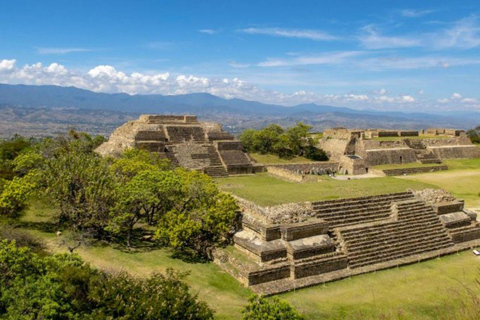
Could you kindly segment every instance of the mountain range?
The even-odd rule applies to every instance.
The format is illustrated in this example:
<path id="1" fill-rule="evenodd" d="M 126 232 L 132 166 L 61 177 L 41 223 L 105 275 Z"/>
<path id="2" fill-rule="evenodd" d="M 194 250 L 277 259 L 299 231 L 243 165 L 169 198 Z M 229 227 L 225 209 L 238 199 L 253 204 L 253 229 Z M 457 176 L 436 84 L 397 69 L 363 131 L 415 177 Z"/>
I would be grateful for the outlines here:
<path id="1" fill-rule="evenodd" d="M 338 126 L 362 128 L 391 128 L 420 129 L 428 127 L 447 127 L 465 129 L 471 128 L 480 124 L 480 113 L 470 112 L 440 114 L 391 112 L 371 110 L 359 110 L 348 108 L 313 104 L 302 104 L 290 107 L 238 99 L 226 99 L 206 93 L 197 93 L 177 95 L 131 95 L 123 93 L 99 93 L 73 87 L 18 85 L 0 84 L 0 134 L 11 133 L 15 131 L 12 127 L 16 123 L 20 129 L 33 123 L 49 126 L 55 123 L 58 131 L 62 125 L 75 126 L 82 124 L 84 130 L 98 133 L 98 130 L 89 130 L 88 126 L 89 122 L 93 128 L 101 124 L 106 125 L 104 134 L 109 134 L 113 127 L 127 120 L 134 118 L 143 113 L 168 114 L 197 114 L 200 119 L 219 122 L 227 126 L 230 131 L 237 133 L 248 127 L 258 128 L 273 122 L 285 126 L 289 126 L 301 121 L 311 125 L 317 130 Z M 26 134 L 20 130 L 20 134 Z"/>

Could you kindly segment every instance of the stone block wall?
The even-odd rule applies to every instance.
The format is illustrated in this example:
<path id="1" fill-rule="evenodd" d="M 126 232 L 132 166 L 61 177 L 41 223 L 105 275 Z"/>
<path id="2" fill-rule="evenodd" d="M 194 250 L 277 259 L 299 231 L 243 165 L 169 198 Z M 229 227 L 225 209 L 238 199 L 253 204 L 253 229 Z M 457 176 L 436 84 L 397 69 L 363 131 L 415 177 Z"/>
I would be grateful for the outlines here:
<path id="1" fill-rule="evenodd" d="M 448 166 L 444 165 L 440 166 L 434 166 L 410 168 L 390 169 L 388 169 L 382 170 L 385 175 L 390 176 L 400 176 L 406 174 L 413 174 L 417 173 L 434 172 L 439 171 L 448 170 Z"/>

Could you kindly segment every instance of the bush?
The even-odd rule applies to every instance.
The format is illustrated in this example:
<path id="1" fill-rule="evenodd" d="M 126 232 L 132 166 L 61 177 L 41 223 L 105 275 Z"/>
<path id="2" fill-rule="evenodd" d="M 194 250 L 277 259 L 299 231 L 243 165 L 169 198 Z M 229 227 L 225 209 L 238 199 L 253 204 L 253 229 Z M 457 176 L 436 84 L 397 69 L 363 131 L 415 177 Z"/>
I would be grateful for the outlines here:
<path id="1" fill-rule="evenodd" d="M 40 319 L 52 320 L 75 319 L 107 319 L 144 320 L 169 319 L 173 320 L 188 319 L 202 320 L 213 319 L 213 311 L 203 302 L 197 300 L 197 296 L 190 293 L 189 288 L 183 281 L 186 274 L 167 270 L 166 275 L 156 274 L 146 279 L 134 278 L 125 273 L 117 274 L 109 274 L 93 269 L 76 255 L 65 254 L 41 257 L 24 247 L 18 247 L 15 242 L 0 241 L 0 319 L 17 319 L 21 320 Z"/>
<path id="2" fill-rule="evenodd" d="M 279 299 L 275 297 L 268 299 L 263 296 L 254 295 L 250 297 L 248 303 L 242 311 L 244 320 L 304 320 L 304 317 L 300 314 L 292 307 L 286 302 Z"/>

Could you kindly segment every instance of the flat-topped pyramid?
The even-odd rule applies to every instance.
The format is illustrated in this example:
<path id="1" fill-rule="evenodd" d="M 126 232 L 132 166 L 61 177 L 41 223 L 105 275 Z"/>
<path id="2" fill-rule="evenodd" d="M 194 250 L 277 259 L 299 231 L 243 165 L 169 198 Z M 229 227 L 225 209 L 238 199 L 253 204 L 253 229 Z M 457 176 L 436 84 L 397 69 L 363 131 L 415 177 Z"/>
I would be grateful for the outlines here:
<path id="1" fill-rule="evenodd" d="M 102 144 L 96 151 L 103 156 L 118 156 L 128 148 L 138 148 L 157 153 L 160 157 L 170 159 L 173 164 L 196 170 L 200 170 L 212 176 L 226 176 L 232 174 L 247 174 L 262 170 L 259 166 L 253 164 L 247 154 L 243 152 L 243 148 L 240 142 L 235 140 L 231 134 L 222 130 L 222 126 L 218 123 L 206 122 L 199 122 L 196 116 L 188 115 L 143 115 L 137 120 L 128 122 L 116 129 L 110 137 L 109 141 Z"/>

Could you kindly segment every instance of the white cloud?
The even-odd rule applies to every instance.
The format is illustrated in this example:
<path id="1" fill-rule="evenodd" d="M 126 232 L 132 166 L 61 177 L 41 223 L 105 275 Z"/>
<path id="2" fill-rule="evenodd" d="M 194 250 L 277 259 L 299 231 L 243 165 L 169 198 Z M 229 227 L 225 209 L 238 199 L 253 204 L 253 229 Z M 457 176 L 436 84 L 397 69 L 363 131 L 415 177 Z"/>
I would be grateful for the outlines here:
<path id="1" fill-rule="evenodd" d="M 332 52 L 324 54 L 319 55 L 305 56 L 300 56 L 290 59 L 282 59 L 270 58 L 265 61 L 256 64 L 261 67 L 280 67 L 287 66 L 310 65 L 319 65 L 338 64 L 344 62 L 349 58 L 357 56 L 363 53 L 359 51 L 346 51 L 344 52 Z"/>
<path id="2" fill-rule="evenodd" d="M 326 32 L 321 31 L 317 30 L 299 29 L 293 29 L 271 28 L 247 28 L 245 29 L 239 29 L 238 31 L 243 33 L 252 34 L 266 35 L 279 37 L 308 39 L 318 41 L 327 41 L 334 40 L 338 39 L 338 38 Z"/>
<path id="3" fill-rule="evenodd" d="M 210 29 L 202 29 L 198 30 L 198 32 L 211 35 L 219 33 L 219 31 L 218 30 Z"/>
<path id="4" fill-rule="evenodd" d="M 401 97 L 402 101 L 405 102 L 412 103 L 416 101 L 415 98 L 409 95 L 405 95 Z"/>
<path id="5" fill-rule="evenodd" d="M 39 47 L 38 49 L 37 47 L 37 52 L 44 55 L 51 54 L 62 55 L 70 53 L 83 52 L 88 52 L 95 51 L 94 49 L 82 48 L 55 48 Z"/>
<path id="6" fill-rule="evenodd" d="M 465 98 L 461 100 L 463 103 L 467 103 L 469 104 L 473 103 L 477 103 L 477 99 L 473 98 Z"/>
<path id="7" fill-rule="evenodd" d="M 453 26 L 433 35 L 430 35 L 430 41 L 432 45 L 438 49 L 458 48 L 461 49 L 469 49 L 480 46 L 480 28 L 476 17 L 468 17 L 460 20 L 453 24 Z"/>
<path id="8" fill-rule="evenodd" d="M 411 18 L 415 18 L 427 15 L 434 12 L 434 10 L 421 10 L 409 9 L 405 9 L 400 11 L 400 14 L 405 17 Z"/>
<path id="9" fill-rule="evenodd" d="M 5 59 L 0 61 L 0 73 L 3 72 L 11 71 L 15 67 L 16 61 L 15 59 L 9 60 L 8 60 Z"/>
<path id="10" fill-rule="evenodd" d="M 385 36 L 381 35 L 374 25 L 368 25 L 362 28 L 364 33 L 358 38 L 361 43 L 363 47 L 370 49 L 400 48 L 416 47 L 421 45 L 421 40 L 417 38 L 409 37 L 389 36 Z"/>
<path id="11" fill-rule="evenodd" d="M 470 59 L 466 58 L 464 59 L 452 57 L 425 56 L 421 57 L 413 57 L 391 56 L 384 56 L 382 57 L 370 58 L 359 62 L 360 67 L 377 70 L 380 69 L 414 69 L 437 68 L 447 68 L 459 66 L 472 65 L 480 64 L 480 59 Z"/>
<path id="12" fill-rule="evenodd" d="M 421 91 L 420 89 L 417 93 L 417 94 L 421 95 L 425 95 L 423 94 L 425 93 L 423 89 Z"/>
<path id="13" fill-rule="evenodd" d="M 228 64 L 232 67 L 235 68 L 246 68 L 251 66 L 250 64 L 246 64 L 238 63 L 234 61 L 232 61 Z"/>
<path id="14" fill-rule="evenodd" d="M 458 93 L 453 93 L 451 97 L 451 99 L 456 99 L 458 100 L 462 98 L 462 95 Z"/>

